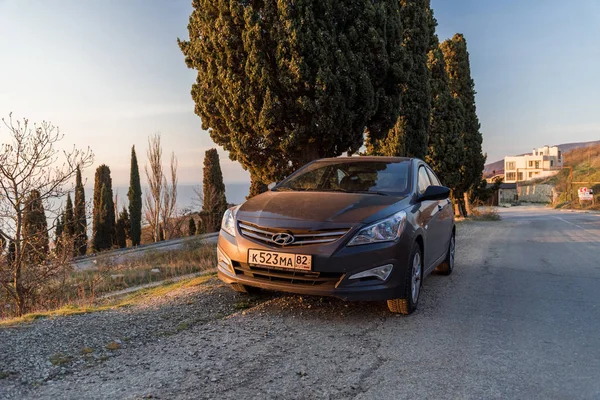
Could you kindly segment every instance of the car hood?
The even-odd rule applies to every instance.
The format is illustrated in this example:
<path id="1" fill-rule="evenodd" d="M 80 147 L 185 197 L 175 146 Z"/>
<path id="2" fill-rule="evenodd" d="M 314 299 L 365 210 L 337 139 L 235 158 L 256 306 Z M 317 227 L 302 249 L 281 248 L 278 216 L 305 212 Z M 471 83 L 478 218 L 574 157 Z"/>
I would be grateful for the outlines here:
<path id="1" fill-rule="evenodd" d="M 264 226 L 270 220 L 290 220 L 306 223 L 315 222 L 351 225 L 363 222 L 367 222 L 374 216 L 385 209 L 403 200 L 403 197 L 357 193 L 319 192 L 277 192 L 269 191 L 253 198 L 244 203 L 238 211 L 237 218 L 244 221 L 251 222 Z"/>

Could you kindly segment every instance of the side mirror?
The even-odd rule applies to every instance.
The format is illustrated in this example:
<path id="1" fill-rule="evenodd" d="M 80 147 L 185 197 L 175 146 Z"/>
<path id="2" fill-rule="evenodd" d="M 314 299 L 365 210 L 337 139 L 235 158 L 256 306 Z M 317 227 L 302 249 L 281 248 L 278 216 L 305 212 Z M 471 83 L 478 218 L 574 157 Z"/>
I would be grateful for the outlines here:
<path id="1" fill-rule="evenodd" d="M 270 190 L 272 190 L 277 184 L 277 182 L 272 182 L 266 187 Z"/>
<path id="2" fill-rule="evenodd" d="M 418 199 L 419 201 L 442 200 L 447 199 L 450 195 L 450 189 L 444 186 L 429 186 L 424 193 Z"/>

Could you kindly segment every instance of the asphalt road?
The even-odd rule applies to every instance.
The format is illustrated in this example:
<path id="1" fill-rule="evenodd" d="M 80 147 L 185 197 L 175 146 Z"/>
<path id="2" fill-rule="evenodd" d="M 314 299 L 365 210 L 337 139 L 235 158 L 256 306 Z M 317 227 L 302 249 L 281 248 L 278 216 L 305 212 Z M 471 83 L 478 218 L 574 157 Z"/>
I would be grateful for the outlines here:
<path id="1" fill-rule="evenodd" d="M 541 208 L 517 207 L 500 211 L 503 219 L 498 222 L 463 222 L 458 228 L 456 269 L 450 277 L 434 275 L 425 280 L 419 310 L 409 317 L 391 315 L 382 303 L 346 303 L 336 300 L 279 295 L 245 311 L 207 323 L 199 323 L 175 335 L 128 349 L 106 362 L 49 384 L 45 383 L 25 397 L 46 398 L 137 398 L 152 396 L 159 398 L 297 399 L 600 399 L 600 215 L 558 212 Z M 225 294 L 214 298 L 226 302 Z"/>

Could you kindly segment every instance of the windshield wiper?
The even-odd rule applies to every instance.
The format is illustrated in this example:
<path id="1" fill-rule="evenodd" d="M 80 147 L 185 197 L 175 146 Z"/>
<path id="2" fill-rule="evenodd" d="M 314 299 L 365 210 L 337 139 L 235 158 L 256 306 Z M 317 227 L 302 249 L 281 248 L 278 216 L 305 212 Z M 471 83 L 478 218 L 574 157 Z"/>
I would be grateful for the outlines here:
<path id="1" fill-rule="evenodd" d="M 361 191 L 353 191 L 350 193 L 362 193 L 378 195 L 383 196 L 389 196 L 390 194 L 385 192 L 379 191 L 363 190 L 359 190 Z"/>
<path id="2" fill-rule="evenodd" d="M 340 192 L 349 193 L 349 191 L 341 188 L 333 189 L 326 189 L 322 188 L 324 189 L 315 189 L 315 191 L 328 192 Z"/>

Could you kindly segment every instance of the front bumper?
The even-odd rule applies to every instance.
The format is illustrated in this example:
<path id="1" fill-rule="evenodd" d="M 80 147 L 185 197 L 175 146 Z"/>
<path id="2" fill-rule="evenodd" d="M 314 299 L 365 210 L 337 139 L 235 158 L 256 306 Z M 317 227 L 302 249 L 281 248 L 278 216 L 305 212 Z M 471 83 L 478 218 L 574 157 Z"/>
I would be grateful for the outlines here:
<path id="1" fill-rule="evenodd" d="M 236 283 L 268 290 L 288 292 L 305 295 L 332 296 L 345 300 L 358 301 L 381 301 L 401 297 L 403 293 L 410 251 L 412 243 L 408 238 L 402 238 L 397 242 L 382 243 L 350 247 L 346 247 L 344 239 L 325 245 L 314 245 L 291 248 L 276 248 L 263 245 L 238 235 L 234 237 L 221 230 L 218 241 L 218 276 L 224 283 Z M 289 253 L 310 254 L 313 258 L 312 272 L 278 270 L 248 265 L 248 249 Z M 349 279 L 352 274 L 391 263 L 395 267 L 385 282 L 375 278 L 361 279 Z"/>

